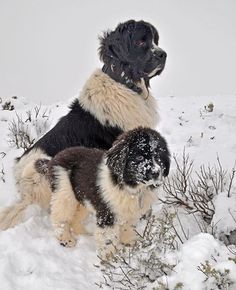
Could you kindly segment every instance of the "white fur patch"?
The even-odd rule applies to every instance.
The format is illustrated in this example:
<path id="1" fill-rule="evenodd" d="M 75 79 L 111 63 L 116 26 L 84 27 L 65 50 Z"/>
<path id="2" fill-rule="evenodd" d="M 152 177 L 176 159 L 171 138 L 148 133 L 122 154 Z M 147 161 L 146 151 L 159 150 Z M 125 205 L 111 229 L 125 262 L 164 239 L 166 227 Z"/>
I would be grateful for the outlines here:
<path id="1" fill-rule="evenodd" d="M 154 76 L 156 73 L 162 69 L 162 65 L 157 66 L 150 74 L 147 75 L 150 77 Z"/>
<path id="2" fill-rule="evenodd" d="M 139 218 L 150 208 L 156 197 L 156 193 L 149 189 L 145 185 L 141 185 L 136 188 L 132 188 L 127 186 L 122 189 L 121 190 L 118 186 L 114 186 L 113 182 L 111 179 L 110 170 L 106 165 L 104 160 L 100 167 L 99 175 L 97 182 L 101 189 L 103 196 L 104 200 L 109 204 L 114 212 L 118 218 L 119 224 L 123 224 L 129 221 L 133 221 L 135 225 Z M 142 205 L 140 207 L 140 198 Z"/>
<path id="3" fill-rule="evenodd" d="M 157 111 L 157 105 L 155 100 L 151 94 L 147 93 L 145 85 L 141 82 L 140 86 L 141 86 L 144 94 L 140 95 L 129 89 L 125 86 L 115 81 L 100 70 L 97 70 L 89 79 L 86 83 L 79 97 L 79 101 L 81 105 L 85 110 L 90 112 L 104 125 L 108 123 L 112 126 L 118 126 L 125 131 L 141 126 L 155 128 L 159 118 Z"/>

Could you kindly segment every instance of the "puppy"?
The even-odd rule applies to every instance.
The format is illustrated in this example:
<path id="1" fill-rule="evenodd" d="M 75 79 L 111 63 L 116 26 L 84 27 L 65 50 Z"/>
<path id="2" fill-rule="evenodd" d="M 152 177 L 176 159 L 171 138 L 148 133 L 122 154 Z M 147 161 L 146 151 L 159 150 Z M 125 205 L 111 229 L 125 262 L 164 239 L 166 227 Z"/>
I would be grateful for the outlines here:
<path id="1" fill-rule="evenodd" d="M 78 208 L 81 204 L 86 210 L 94 213 L 96 217 L 96 224 L 95 237 L 100 256 L 105 257 L 115 250 L 121 243 L 132 244 L 135 239 L 135 234 L 134 227 L 140 218 L 151 206 L 156 196 L 156 192 L 161 184 L 163 177 L 167 176 L 169 172 L 170 162 L 170 156 L 165 139 L 157 132 L 149 128 L 140 127 L 122 134 L 108 151 L 78 147 L 70 148 L 62 151 L 49 161 L 39 160 L 36 163 L 37 170 L 42 174 L 46 174 L 51 184 L 53 191 L 51 203 L 51 219 L 55 232 L 56 236 L 62 245 L 69 247 L 75 246 L 75 238 L 73 232 L 79 233 L 75 229 L 80 229 L 80 233 L 83 232 L 83 219 L 86 215 L 84 211 L 78 215 Z"/>
<path id="2" fill-rule="evenodd" d="M 17 160 L 14 169 L 16 186 L 20 196 L 20 201 L 0 212 L 0 229 L 6 229 L 15 225 L 22 220 L 26 207 L 31 204 L 35 203 L 47 209 L 51 198 L 51 190 L 47 180 L 35 170 L 35 160 L 44 158 L 49 159 L 66 148 L 77 146 L 82 146 L 103 149 L 109 149 L 114 141 L 120 133 L 141 126 L 156 128 L 158 117 L 155 98 L 149 93 L 149 80 L 163 71 L 166 59 L 166 53 L 158 46 L 159 38 L 156 28 L 147 22 L 130 20 L 124 23 L 119 24 L 115 30 L 104 34 L 100 39 L 100 57 L 104 64 L 102 68 L 95 71 L 86 83 L 78 98 L 74 101 L 68 114 L 60 119 L 58 123 Z"/>

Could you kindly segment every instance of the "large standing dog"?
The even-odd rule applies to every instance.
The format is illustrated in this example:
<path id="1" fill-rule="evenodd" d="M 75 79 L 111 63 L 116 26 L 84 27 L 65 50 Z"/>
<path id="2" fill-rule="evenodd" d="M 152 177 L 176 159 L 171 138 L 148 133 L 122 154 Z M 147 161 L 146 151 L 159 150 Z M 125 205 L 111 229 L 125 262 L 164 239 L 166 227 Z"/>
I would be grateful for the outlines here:
<path id="1" fill-rule="evenodd" d="M 102 70 L 95 71 L 86 83 L 79 97 L 71 106 L 71 110 L 66 116 L 62 117 L 58 123 L 17 160 L 14 168 L 16 184 L 20 197 L 20 201 L 0 212 L 0 229 L 6 229 L 18 223 L 22 218 L 27 205 L 35 203 L 45 208 L 49 206 L 51 191 L 47 180 L 35 170 L 35 160 L 42 158 L 50 158 L 63 149 L 74 146 L 81 146 L 108 149 L 119 134 L 140 125 L 155 128 L 157 124 L 158 117 L 155 100 L 149 91 L 149 82 L 152 77 L 161 73 L 164 68 L 166 59 L 166 53 L 158 47 L 159 36 L 155 28 L 147 22 L 130 20 L 117 26 L 115 30 L 104 34 L 100 41 L 100 57 L 104 64 Z"/>
<path id="2" fill-rule="evenodd" d="M 165 139 L 157 132 L 149 128 L 143 128 L 139 128 L 123 133 L 115 142 L 113 146 L 107 151 L 82 147 L 74 147 L 66 149 L 60 152 L 53 158 L 49 161 L 42 159 L 36 160 L 36 167 L 39 172 L 45 174 L 50 181 L 53 191 L 51 205 L 51 218 L 55 233 L 61 244 L 68 247 L 74 246 L 75 242 L 74 231 L 78 234 L 78 228 L 82 229 L 83 226 L 81 218 L 77 214 L 77 207 L 81 204 L 89 211 L 94 212 L 96 217 L 96 224 L 95 237 L 100 254 L 104 257 L 115 249 L 121 243 L 127 243 L 131 244 L 135 239 L 135 232 L 134 227 L 142 215 L 148 210 L 155 199 L 158 187 L 161 183 L 163 178 L 167 176 L 169 172 L 170 162 L 169 153 Z"/>

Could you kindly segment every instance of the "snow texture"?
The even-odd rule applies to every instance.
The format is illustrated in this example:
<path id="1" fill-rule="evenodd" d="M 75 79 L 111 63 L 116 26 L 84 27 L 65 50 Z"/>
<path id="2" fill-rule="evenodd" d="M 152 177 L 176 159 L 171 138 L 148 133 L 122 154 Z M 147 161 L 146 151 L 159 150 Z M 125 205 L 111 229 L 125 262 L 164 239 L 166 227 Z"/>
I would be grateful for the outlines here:
<path id="1" fill-rule="evenodd" d="M 48 214 L 35 206 L 31 206 L 27 212 L 27 217 L 25 222 L 9 230 L 0 232 L 0 273 L 1 289 L 6 290 L 53 290 L 84 290 L 99 289 L 95 284 L 102 280 L 102 274 L 99 268 L 95 267 L 100 262 L 96 254 L 95 242 L 93 236 L 79 236 L 77 246 L 71 249 L 63 248 L 54 237 Z M 236 142 L 235 138 L 236 126 L 236 95 L 231 96 L 193 97 L 182 97 L 174 96 L 158 98 L 160 113 L 162 119 L 157 129 L 167 140 L 172 156 L 176 154 L 181 158 L 184 146 L 186 151 L 194 161 L 196 171 L 201 164 L 215 164 L 218 155 L 223 168 L 230 171 L 234 165 L 236 157 Z M 209 233 L 202 233 L 193 218 L 183 212 L 179 212 L 182 224 L 188 234 L 188 239 L 184 239 L 184 245 L 180 244 L 178 249 L 169 254 L 168 258 L 176 266 L 170 275 L 162 277 L 163 281 L 168 282 L 169 289 L 174 289 L 175 285 L 181 282 L 184 290 L 202 290 L 218 289 L 210 278 L 205 282 L 206 277 L 198 268 L 207 261 L 214 267 L 221 271 L 228 268 L 230 278 L 234 283 L 229 289 L 236 289 L 236 263 L 232 260 L 235 256 L 232 252 L 236 252 L 235 246 L 230 246 L 232 253 L 219 238 L 224 234 L 227 235 L 236 228 L 236 187 L 235 180 L 232 185 L 231 197 L 227 197 L 227 192 L 221 192 L 214 198 L 215 212 L 213 219 L 215 237 Z M 0 152 L 0 209 L 14 202 L 18 198 L 15 190 L 12 169 L 14 158 L 21 155 L 23 150 L 9 146 L 9 125 L 12 120 L 17 118 L 16 114 L 26 121 L 29 109 L 33 112 L 36 105 L 29 102 L 23 98 L 2 98 L 0 110 L 0 133 L 1 137 Z M 40 110 L 50 112 L 47 123 L 49 128 L 54 126 L 58 119 L 68 112 L 68 103 L 59 103 L 50 107 L 42 106 Z M 6 101 L 10 102 L 14 106 L 14 110 L 1 110 Z M 31 123 L 27 121 L 34 138 L 37 138 L 37 133 Z M 157 213 L 163 205 L 157 203 L 155 209 Z M 171 173 L 175 170 L 174 162 L 172 162 Z M 149 290 L 156 285 L 147 285 Z"/>

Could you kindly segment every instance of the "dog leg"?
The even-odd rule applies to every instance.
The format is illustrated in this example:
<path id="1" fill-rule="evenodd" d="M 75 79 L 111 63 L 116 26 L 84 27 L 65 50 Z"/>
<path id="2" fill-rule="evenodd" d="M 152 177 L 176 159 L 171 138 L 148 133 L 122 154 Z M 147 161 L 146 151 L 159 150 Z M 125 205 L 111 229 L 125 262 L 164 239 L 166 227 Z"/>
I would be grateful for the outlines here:
<path id="1" fill-rule="evenodd" d="M 68 247 L 72 247 L 76 245 L 76 241 L 72 234 L 71 227 L 72 222 L 76 214 L 77 206 L 78 206 L 78 202 L 75 197 L 70 181 L 67 171 L 63 168 L 58 165 L 55 169 L 55 189 L 52 195 L 51 206 L 51 220 L 55 233 L 55 234 L 61 245 Z"/>
<path id="2" fill-rule="evenodd" d="M 73 219 L 71 223 L 71 228 L 72 232 L 76 235 L 85 234 L 87 234 L 87 232 L 82 223 L 87 217 L 89 213 L 89 211 L 83 206 L 79 203 L 78 203 L 76 211 Z"/>
<path id="3" fill-rule="evenodd" d="M 99 257 L 103 260 L 106 260 L 112 257 L 112 255 L 119 249 L 120 239 L 119 226 L 115 225 L 110 227 L 107 226 L 103 228 L 98 226 L 95 233 L 95 238 L 98 250 Z"/>
<path id="4" fill-rule="evenodd" d="M 71 232 L 71 228 L 69 223 L 65 222 L 64 223 L 58 224 L 57 225 L 55 229 L 56 236 L 60 244 L 61 245 L 65 247 L 74 247 L 76 244 L 76 240 L 73 236 Z"/>
<path id="5" fill-rule="evenodd" d="M 130 245 L 130 246 L 134 244 L 137 238 L 137 234 L 135 232 L 135 227 L 132 223 L 128 222 L 121 226 L 120 227 L 120 241 L 121 243 L 126 245 Z"/>

